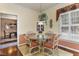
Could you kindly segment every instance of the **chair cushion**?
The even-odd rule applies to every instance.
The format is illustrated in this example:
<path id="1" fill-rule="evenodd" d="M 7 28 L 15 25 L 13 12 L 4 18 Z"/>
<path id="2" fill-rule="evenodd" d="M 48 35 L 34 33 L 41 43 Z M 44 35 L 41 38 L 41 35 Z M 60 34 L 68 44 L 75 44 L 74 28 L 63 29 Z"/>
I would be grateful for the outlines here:
<path id="1" fill-rule="evenodd" d="M 28 37 L 24 34 L 23 34 L 19 36 L 19 42 L 20 44 L 25 43 L 26 43 L 27 40 L 28 42 Z"/>
<path id="2" fill-rule="evenodd" d="M 33 47 L 38 46 L 38 42 L 34 41 L 31 42 L 31 47 Z"/>
<path id="3" fill-rule="evenodd" d="M 53 46 L 52 42 L 45 42 L 44 45 L 44 47 L 50 48 L 54 47 Z"/>

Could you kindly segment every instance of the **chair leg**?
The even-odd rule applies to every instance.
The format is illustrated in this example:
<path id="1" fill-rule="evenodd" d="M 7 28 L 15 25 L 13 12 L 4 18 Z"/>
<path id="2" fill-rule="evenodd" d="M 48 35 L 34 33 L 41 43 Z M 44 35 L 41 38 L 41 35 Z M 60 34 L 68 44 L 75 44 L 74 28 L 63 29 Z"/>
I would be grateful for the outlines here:
<path id="1" fill-rule="evenodd" d="M 59 54 L 58 47 L 52 50 L 52 55 L 54 56 L 58 56 Z"/>

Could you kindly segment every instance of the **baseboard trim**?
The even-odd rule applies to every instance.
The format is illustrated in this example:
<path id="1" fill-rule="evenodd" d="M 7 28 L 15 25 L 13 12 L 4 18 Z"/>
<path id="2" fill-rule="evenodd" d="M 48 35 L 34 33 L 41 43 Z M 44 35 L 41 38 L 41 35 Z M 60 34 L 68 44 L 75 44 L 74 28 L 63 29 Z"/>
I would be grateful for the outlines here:
<path id="1" fill-rule="evenodd" d="M 70 48 L 66 46 L 60 45 L 59 46 L 61 47 L 74 51 L 79 53 L 79 50 Z"/>

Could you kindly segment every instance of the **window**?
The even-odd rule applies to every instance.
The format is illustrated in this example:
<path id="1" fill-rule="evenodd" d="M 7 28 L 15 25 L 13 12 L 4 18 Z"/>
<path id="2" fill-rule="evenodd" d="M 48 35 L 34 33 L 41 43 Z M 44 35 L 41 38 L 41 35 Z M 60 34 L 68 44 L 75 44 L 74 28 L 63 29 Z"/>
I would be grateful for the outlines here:
<path id="1" fill-rule="evenodd" d="M 61 16 L 61 22 L 60 25 L 61 23 L 60 29 L 61 27 L 61 32 L 64 33 L 68 33 L 69 31 L 69 14 L 68 13 L 62 14 L 61 14 L 60 18 Z"/>
<path id="2" fill-rule="evenodd" d="M 60 14 L 60 18 L 59 16 L 60 22 L 60 33 L 63 34 L 68 34 L 66 35 L 68 40 L 76 41 L 79 42 L 79 37 L 78 39 L 79 35 L 79 9 L 78 9 L 71 11 Z M 77 39 L 74 38 L 78 37 L 77 38 Z M 72 39 L 70 38 L 73 37 Z M 69 38 L 68 39 L 68 37 L 69 37 Z"/>

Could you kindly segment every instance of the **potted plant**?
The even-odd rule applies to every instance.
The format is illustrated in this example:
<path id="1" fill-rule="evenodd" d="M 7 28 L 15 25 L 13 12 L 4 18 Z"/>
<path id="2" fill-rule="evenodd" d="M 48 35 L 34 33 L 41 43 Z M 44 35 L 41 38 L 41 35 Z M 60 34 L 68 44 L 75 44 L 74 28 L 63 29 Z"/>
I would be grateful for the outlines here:
<path id="1" fill-rule="evenodd" d="M 46 13 L 43 13 L 38 16 L 40 22 L 41 21 L 45 21 L 46 26 L 47 24 L 48 17 Z"/>

